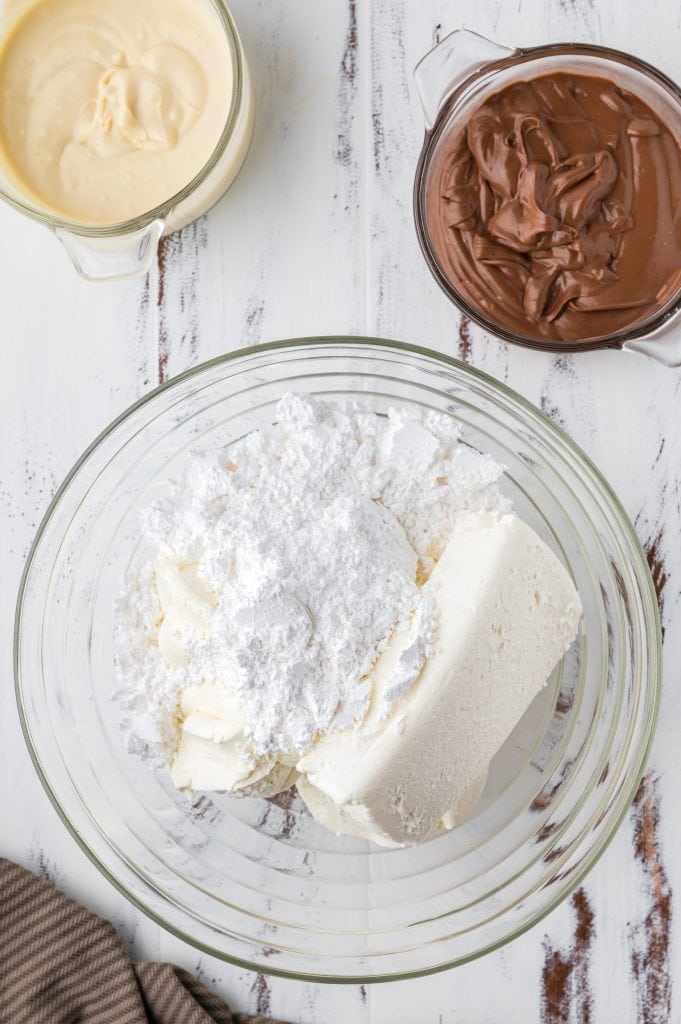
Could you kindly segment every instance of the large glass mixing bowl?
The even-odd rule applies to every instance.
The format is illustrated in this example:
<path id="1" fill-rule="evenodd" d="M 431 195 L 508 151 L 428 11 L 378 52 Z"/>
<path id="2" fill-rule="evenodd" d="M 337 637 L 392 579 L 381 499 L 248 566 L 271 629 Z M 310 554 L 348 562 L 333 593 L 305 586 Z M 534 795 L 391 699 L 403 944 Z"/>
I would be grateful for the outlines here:
<path id="1" fill-rule="evenodd" d="M 506 942 L 534 924 L 573 889 L 606 846 L 637 788 L 654 725 L 660 682 L 660 635 L 654 591 L 643 553 L 622 507 L 597 470 L 566 435 L 517 394 L 468 366 L 419 348 L 372 340 L 333 338 L 289 342 L 233 353 L 191 370 L 144 398 L 113 423 L 83 456 L 60 489 L 39 531 L 27 564 L 19 598 L 16 628 L 16 684 L 23 729 L 38 772 L 62 819 L 94 863 L 134 903 L 167 929 L 210 954 L 262 971 L 327 981 L 374 981 L 421 974 L 460 964 Z M 271 801 L 203 795 L 192 800 L 175 791 L 169 778 L 127 752 L 116 706 L 112 654 L 113 611 L 125 570 L 144 556 L 137 518 L 139 509 L 165 492 L 196 446 L 226 445 L 273 419 L 276 400 L 291 389 L 338 401 L 354 400 L 380 414 L 396 403 L 411 403 L 449 413 L 463 425 L 465 441 L 506 465 L 504 488 L 519 512 L 565 561 L 577 584 L 585 610 L 580 637 L 493 763 L 485 793 L 469 819 L 451 832 L 411 849 L 385 851 L 363 841 L 332 835 L 308 815 L 293 792 Z"/>

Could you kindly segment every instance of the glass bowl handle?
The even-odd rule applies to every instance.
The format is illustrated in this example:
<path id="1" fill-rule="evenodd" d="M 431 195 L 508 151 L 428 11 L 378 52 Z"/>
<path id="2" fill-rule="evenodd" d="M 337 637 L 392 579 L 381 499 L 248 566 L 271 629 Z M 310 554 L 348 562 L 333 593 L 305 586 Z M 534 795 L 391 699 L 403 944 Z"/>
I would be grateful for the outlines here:
<path id="1" fill-rule="evenodd" d="M 443 39 L 437 46 L 424 56 L 415 68 L 414 75 L 424 112 L 427 131 L 432 128 L 445 101 L 467 78 L 484 65 L 510 57 L 517 51 L 498 44 L 476 33 L 466 30 L 455 30 Z"/>
<path id="2" fill-rule="evenodd" d="M 81 276 L 90 281 L 114 281 L 147 274 L 156 256 L 159 241 L 165 228 L 164 220 L 156 219 L 138 230 L 119 234 L 92 236 L 56 227 L 55 232 L 67 251 L 75 268 Z"/>

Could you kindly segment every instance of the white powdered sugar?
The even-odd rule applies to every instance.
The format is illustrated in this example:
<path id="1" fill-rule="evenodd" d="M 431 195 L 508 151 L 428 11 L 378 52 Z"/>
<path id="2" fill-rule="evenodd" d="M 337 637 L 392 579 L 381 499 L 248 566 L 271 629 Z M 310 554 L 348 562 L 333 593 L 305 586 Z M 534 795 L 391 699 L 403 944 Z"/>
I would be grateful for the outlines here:
<path id="1" fill-rule="evenodd" d="M 177 744 L 179 695 L 186 686 L 221 683 L 236 693 L 244 715 L 246 736 L 254 755 L 305 752 L 321 733 L 361 722 L 371 701 L 370 670 L 396 628 L 404 627 L 410 636 L 386 698 L 391 702 L 406 694 L 419 675 L 437 634 L 436 608 L 420 591 L 462 514 L 503 513 L 510 507 L 496 485 L 503 470 L 492 460 L 460 443 L 460 432 L 451 417 L 404 406 L 383 418 L 356 408 L 289 393 L 278 405 L 275 425 L 256 431 L 219 454 L 194 453 L 186 477 L 175 483 L 169 496 L 143 512 L 141 529 L 150 553 L 148 563 L 127 580 L 117 611 L 116 660 L 131 748 L 166 764 Z M 168 661 L 159 647 L 159 626 L 163 617 L 156 577 L 159 561 L 192 571 L 199 582 L 189 610 L 175 634 L 179 655 Z"/>

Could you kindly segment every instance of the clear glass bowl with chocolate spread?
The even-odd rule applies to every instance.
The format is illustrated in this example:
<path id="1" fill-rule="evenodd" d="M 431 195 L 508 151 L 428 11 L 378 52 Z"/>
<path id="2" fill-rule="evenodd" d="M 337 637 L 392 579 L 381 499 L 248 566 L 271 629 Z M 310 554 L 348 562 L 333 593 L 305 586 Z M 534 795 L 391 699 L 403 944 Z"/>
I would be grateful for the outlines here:
<path id="1" fill-rule="evenodd" d="M 448 35 L 415 69 L 426 117 L 426 135 L 415 182 L 415 216 L 420 243 L 436 279 L 467 316 L 506 341 L 562 352 L 611 346 L 640 350 L 670 365 L 681 365 L 681 329 L 676 340 L 670 330 L 681 316 L 681 91 L 656 69 L 627 54 L 589 45 L 559 44 L 525 50 L 510 50 L 463 30 Z"/>

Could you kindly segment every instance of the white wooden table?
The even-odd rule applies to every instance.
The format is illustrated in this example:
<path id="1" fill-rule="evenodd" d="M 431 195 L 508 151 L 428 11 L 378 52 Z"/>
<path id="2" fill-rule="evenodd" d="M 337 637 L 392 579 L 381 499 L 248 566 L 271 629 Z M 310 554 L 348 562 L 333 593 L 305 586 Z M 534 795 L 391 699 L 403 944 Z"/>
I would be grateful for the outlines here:
<path id="1" fill-rule="evenodd" d="M 107 286 L 88 285 L 78 278 L 54 238 L 7 208 L 0 209 L 0 286 L 2 382 L 0 409 L 0 514 L 4 551 L 0 591 L 2 666 L 0 852 L 34 869 L 116 923 L 135 958 L 170 959 L 195 972 L 239 1009 L 271 1012 L 301 1024 L 445 1024 L 663 1024 L 681 1021 L 681 927 L 676 927 L 676 894 L 681 892 L 681 744 L 681 613 L 681 375 L 641 357 L 609 352 L 559 357 L 507 347 L 466 326 L 438 289 L 421 259 L 412 223 L 410 190 L 423 127 L 410 71 L 434 41 L 454 27 L 466 27 L 517 46 L 563 40 L 600 42 L 636 53 L 681 81 L 681 8 L 672 0 L 291 0 L 232 0 L 254 76 L 258 107 L 255 141 L 241 177 L 212 214 L 164 243 L 157 265 L 147 280 Z M 666 625 L 666 688 L 652 760 L 637 801 L 606 854 L 573 899 L 516 943 L 472 965 L 428 979 L 365 988 L 321 986 L 264 978 L 199 955 L 136 912 L 97 872 L 60 824 L 35 776 L 20 734 L 11 683 L 11 630 L 16 586 L 32 535 L 59 481 L 92 437 L 131 401 L 185 367 L 227 350 L 273 339 L 332 333 L 369 334 L 419 343 L 466 359 L 510 384 L 560 422 L 596 461 L 621 496 L 650 555 Z"/>

